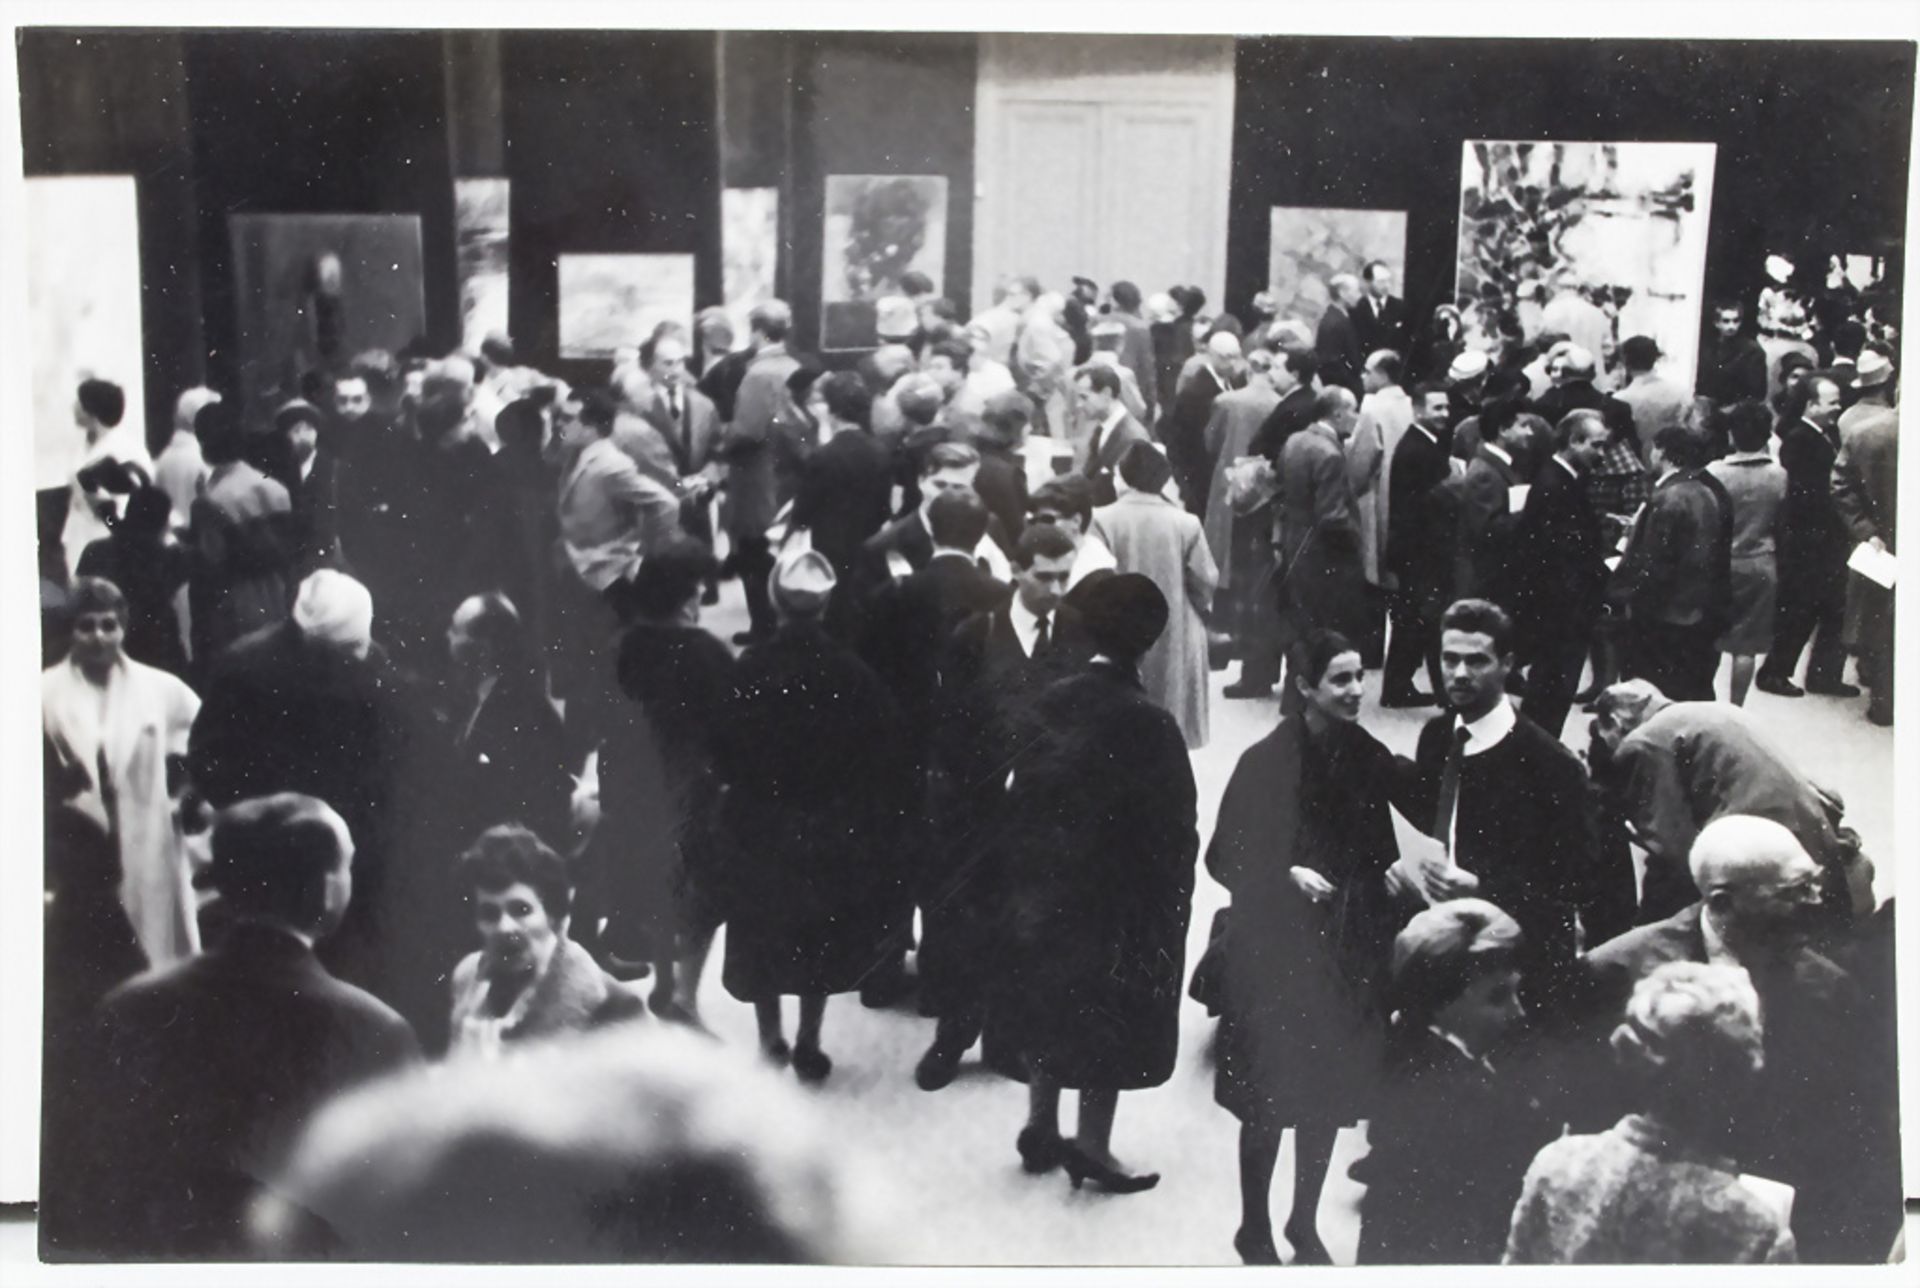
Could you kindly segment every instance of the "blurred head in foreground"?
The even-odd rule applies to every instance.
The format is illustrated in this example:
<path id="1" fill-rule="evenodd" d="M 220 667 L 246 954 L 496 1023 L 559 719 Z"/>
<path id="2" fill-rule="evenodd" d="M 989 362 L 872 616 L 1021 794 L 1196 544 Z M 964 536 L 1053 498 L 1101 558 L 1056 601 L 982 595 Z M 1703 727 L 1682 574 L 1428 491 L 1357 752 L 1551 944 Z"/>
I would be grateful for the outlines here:
<path id="1" fill-rule="evenodd" d="M 825 1138 L 805 1097 L 741 1055 L 694 1034 L 652 1028 L 550 1042 L 495 1063 L 429 1067 L 339 1098 L 319 1114 L 253 1211 L 253 1234 L 260 1251 L 275 1258 L 325 1257 L 375 1261 L 761 1263 L 845 1263 L 886 1258 L 853 1228 L 872 1229 L 841 1147 Z"/>

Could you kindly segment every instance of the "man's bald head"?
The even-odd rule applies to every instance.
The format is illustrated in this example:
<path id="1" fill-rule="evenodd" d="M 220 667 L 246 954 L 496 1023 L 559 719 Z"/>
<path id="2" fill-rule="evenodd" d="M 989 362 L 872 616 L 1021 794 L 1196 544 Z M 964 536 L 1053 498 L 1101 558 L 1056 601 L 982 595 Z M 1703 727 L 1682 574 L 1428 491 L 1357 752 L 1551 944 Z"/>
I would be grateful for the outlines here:
<path id="1" fill-rule="evenodd" d="M 1793 833 L 1777 822 L 1753 816 L 1725 815 L 1712 821 L 1698 833 L 1690 854 L 1690 867 L 1695 882 L 1720 933 L 1739 950 L 1784 950 L 1803 944 L 1821 902 L 1822 870 Z"/>

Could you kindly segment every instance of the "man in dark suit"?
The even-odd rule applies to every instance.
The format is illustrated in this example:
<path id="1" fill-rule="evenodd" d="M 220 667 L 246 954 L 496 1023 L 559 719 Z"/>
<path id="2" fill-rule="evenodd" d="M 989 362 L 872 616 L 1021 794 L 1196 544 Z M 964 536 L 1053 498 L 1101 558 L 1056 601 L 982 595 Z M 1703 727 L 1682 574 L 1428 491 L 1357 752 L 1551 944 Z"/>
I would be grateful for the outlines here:
<path id="1" fill-rule="evenodd" d="M 1413 760 L 1401 759 L 1402 780 L 1394 802 L 1404 816 L 1437 841 L 1445 857 L 1410 853 L 1390 871 L 1389 884 L 1404 894 L 1422 890 L 1433 902 L 1470 895 L 1488 899 L 1512 915 L 1522 928 L 1523 995 L 1542 1022 L 1561 1017 L 1577 946 L 1576 920 L 1620 921 L 1633 905 L 1632 871 L 1602 870 L 1585 770 L 1571 751 L 1515 709 L 1505 690 L 1514 662 L 1513 620 L 1498 605 L 1470 598 L 1454 603 L 1440 620 L 1442 665 L 1450 710 L 1425 724 Z"/>
<path id="2" fill-rule="evenodd" d="M 1452 596 L 1456 598 L 1487 597 L 1503 590 L 1505 556 L 1511 548 L 1510 489 L 1526 480 L 1521 461 L 1530 448 L 1532 435 L 1518 403 L 1504 401 L 1488 405 L 1480 416 L 1483 438 L 1463 473 L 1442 482 L 1436 500 L 1439 510 L 1449 521 L 1443 533 L 1452 556 Z"/>
<path id="3" fill-rule="evenodd" d="M 648 371 L 655 393 L 643 415 L 662 435 L 671 454 L 678 477 L 678 490 L 682 499 L 680 517 L 682 529 L 711 550 L 713 544 L 711 502 L 723 473 L 717 452 L 723 428 L 713 402 L 691 382 L 685 343 L 673 334 L 652 336 L 640 349 L 640 362 Z M 704 603 L 717 603 L 717 596 L 710 587 Z"/>
<path id="4" fill-rule="evenodd" d="M 934 547 L 927 512 L 936 497 L 953 492 L 973 493 L 980 466 L 979 451 L 966 443 L 940 442 L 924 455 L 917 478 L 922 500 L 915 509 L 890 522 L 861 545 L 859 594 L 869 595 L 889 579 L 904 578 L 926 567 L 933 557 Z"/>
<path id="5" fill-rule="evenodd" d="M 1322 382 L 1348 388 L 1359 398 L 1361 391 L 1361 373 L 1368 350 L 1364 349 L 1351 311 L 1357 307 L 1361 294 L 1359 279 L 1350 274 L 1335 275 L 1329 283 L 1330 302 L 1320 319 L 1316 333 L 1315 351 L 1320 363 L 1320 373 Z"/>
<path id="6" fill-rule="evenodd" d="M 1431 705 L 1443 699 L 1438 647 L 1438 620 L 1450 598 L 1451 572 L 1447 557 L 1448 544 L 1439 529 L 1433 492 L 1451 473 L 1446 443 L 1450 406 L 1448 386 L 1438 381 L 1425 383 L 1415 391 L 1415 420 L 1396 448 L 1389 483 L 1389 523 L 1385 560 L 1398 583 L 1390 600 L 1391 634 L 1384 665 L 1381 703 L 1389 708 Z M 1422 695 L 1413 686 L 1414 673 L 1424 659 L 1431 691 Z"/>
<path id="7" fill-rule="evenodd" d="M 1411 336 L 1410 313 L 1404 300 L 1392 294 L 1393 270 L 1382 261 L 1374 260 L 1365 265 L 1362 274 L 1364 293 L 1350 313 L 1359 340 L 1361 352 L 1368 355 L 1380 350 L 1389 350 L 1406 359 Z"/>
<path id="8" fill-rule="evenodd" d="M 1806 691 L 1844 697 L 1858 696 L 1859 689 L 1843 680 L 1846 652 L 1842 637 L 1845 614 L 1849 535 L 1833 497 L 1832 478 L 1839 447 L 1836 426 L 1841 413 L 1842 395 L 1838 382 L 1825 375 L 1814 375 L 1789 391 L 1786 423 L 1780 437 L 1779 458 L 1788 475 L 1788 492 L 1780 514 L 1777 545 L 1779 587 L 1773 643 L 1755 683 L 1762 692 L 1796 698 Z M 1804 691 L 1792 679 L 1808 641 L 1813 642 Z"/>
<path id="9" fill-rule="evenodd" d="M 1025 525 L 1028 492 L 1025 470 L 1019 454 L 1025 438 L 1033 404 L 1017 390 L 1009 390 L 987 399 L 971 437 L 982 459 L 974 487 L 994 522 L 992 531 L 1004 554 L 1011 558 Z"/>
<path id="10" fill-rule="evenodd" d="M 1568 413 L 1555 428 L 1555 453 L 1539 470 L 1515 527 L 1508 583 L 1528 680 L 1522 711 L 1549 734 L 1559 737 L 1591 645 L 1595 622 L 1603 606 L 1608 572 L 1602 526 L 1587 498 L 1583 480 L 1604 449 L 1609 432 L 1599 412 L 1585 409 Z"/>
<path id="11" fill-rule="evenodd" d="M 1142 315 L 1142 297 L 1139 287 L 1131 281 L 1122 280 L 1113 283 L 1109 292 L 1113 310 L 1106 316 L 1120 323 L 1125 332 L 1120 349 L 1120 363 L 1134 373 L 1145 407 L 1147 424 L 1154 424 L 1157 418 L 1157 378 L 1151 326 Z"/>
<path id="12" fill-rule="evenodd" d="M 1676 701 L 1712 701 L 1719 658 L 1717 643 L 1731 612 L 1732 503 L 1723 485 L 1705 469 L 1711 451 L 1704 433 L 1676 425 L 1657 434 L 1650 453 L 1659 480 L 1635 524 L 1610 593 L 1628 610 L 1624 670 L 1630 677 L 1646 679 Z"/>
<path id="13" fill-rule="evenodd" d="M 50 1140 L 76 1164 L 49 1177 L 44 1232 L 50 1247 L 85 1257 L 227 1259 L 245 1255 L 249 1247 L 248 1210 L 286 1147 L 326 1099 L 414 1061 L 420 1053 L 408 1024 L 375 998 L 332 977 L 315 959 L 311 945 L 338 925 L 352 895 L 352 842 L 342 818 L 318 798 L 286 793 L 245 801 L 222 812 L 214 823 L 207 882 L 217 891 L 226 931 L 208 953 L 136 978 L 108 995 L 98 1014 L 83 1118 L 54 1125 Z"/>
<path id="14" fill-rule="evenodd" d="M 1074 375 L 1075 394 L 1086 421 L 1094 426 L 1081 472 L 1094 484 L 1094 505 L 1113 504 L 1117 496 L 1114 476 L 1120 461 L 1134 443 L 1151 441 L 1147 432 L 1126 410 L 1121 400 L 1121 380 L 1111 368 L 1090 365 Z M 1190 385 L 1218 392 L 1220 387 L 1211 376 L 1204 381 L 1196 380 Z M 1176 402 L 1173 414 L 1177 414 L 1180 403 Z"/>
<path id="15" fill-rule="evenodd" d="M 1765 400 L 1769 392 L 1768 359 L 1757 338 L 1743 332 L 1743 307 L 1736 302 L 1723 302 L 1714 308 L 1714 334 L 1702 356 L 1696 387 L 1697 393 L 1721 408 L 1745 400 Z"/>
<path id="16" fill-rule="evenodd" d="M 919 954 L 923 999 L 940 1019 L 934 1039 L 916 1069 L 917 1084 L 929 1092 L 948 1085 L 981 1031 L 995 943 L 995 917 L 1003 903 L 1001 852 L 1005 839 L 1006 772 L 1027 736 L 1024 724 L 1034 697 L 1048 684 L 1080 669 L 1093 653 L 1078 612 L 1063 599 L 1076 554 L 1075 540 L 1056 525 L 1037 523 L 1024 532 L 1013 555 L 1015 594 L 960 623 L 948 641 L 939 679 L 944 697 L 933 754 L 945 798 L 948 842 L 935 851 L 920 895 L 924 933 Z"/>
<path id="17" fill-rule="evenodd" d="M 1249 446 L 1250 454 L 1266 456 L 1277 468 L 1288 437 L 1315 422 L 1314 406 L 1319 390 L 1319 360 L 1312 351 L 1294 350 L 1286 353 L 1274 363 L 1269 372 L 1269 379 L 1281 399 L 1258 430 Z"/>
<path id="18" fill-rule="evenodd" d="M 1606 1042 L 1634 985 L 1668 962 L 1723 962 L 1744 967 L 1758 995 L 1765 1020 L 1764 1057 L 1757 1094 L 1741 1102 L 1729 1151 L 1741 1169 L 1793 1186 L 1792 1231 L 1802 1262 L 1883 1262 L 1901 1226 L 1894 1015 L 1873 1005 L 1854 977 L 1808 945 L 1821 902 L 1821 868 L 1782 824 L 1746 815 L 1727 815 L 1706 824 L 1692 845 L 1689 864 L 1703 898 L 1663 920 L 1630 931 L 1590 952 L 1584 960 L 1583 1008 L 1595 1043 Z M 1588 1063 L 1596 1075 L 1575 1112 L 1597 1127 L 1631 1106 L 1604 1073 L 1613 1062 L 1595 1058 Z"/>
<path id="19" fill-rule="evenodd" d="M 811 395 L 821 403 L 833 431 L 826 443 L 807 456 L 789 517 L 794 528 L 808 531 L 813 547 L 831 561 L 837 577 L 846 582 L 856 575 L 863 545 L 888 522 L 894 464 L 890 452 L 870 431 L 872 395 L 866 383 L 854 372 L 834 372 L 818 379 Z M 828 606 L 828 622 L 833 622 L 839 596 Z"/>

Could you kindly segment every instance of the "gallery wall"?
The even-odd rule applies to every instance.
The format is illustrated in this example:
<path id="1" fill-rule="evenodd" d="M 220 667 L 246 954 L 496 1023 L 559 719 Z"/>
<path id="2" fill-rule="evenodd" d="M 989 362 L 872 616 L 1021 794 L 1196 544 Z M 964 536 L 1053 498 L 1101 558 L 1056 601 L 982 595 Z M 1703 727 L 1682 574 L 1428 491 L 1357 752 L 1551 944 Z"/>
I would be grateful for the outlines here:
<path id="1" fill-rule="evenodd" d="M 1406 294 L 1417 316 L 1453 296 L 1463 140 L 1709 141 L 1718 145 L 1705 282 L 1707 298 L 1750 289 L 1768 248 L 1883 250 L 1903 233 L 1914 72 L 1913 45 L 1728 42 L 1681 44 L 1623 41 L 1407 41 L 1274 37 L 1239 41 L 1228 263 L 1229 307 L 1244 314 L 1267 278 L 1271 206 L 1383 209 L 1408 212 Z"/>

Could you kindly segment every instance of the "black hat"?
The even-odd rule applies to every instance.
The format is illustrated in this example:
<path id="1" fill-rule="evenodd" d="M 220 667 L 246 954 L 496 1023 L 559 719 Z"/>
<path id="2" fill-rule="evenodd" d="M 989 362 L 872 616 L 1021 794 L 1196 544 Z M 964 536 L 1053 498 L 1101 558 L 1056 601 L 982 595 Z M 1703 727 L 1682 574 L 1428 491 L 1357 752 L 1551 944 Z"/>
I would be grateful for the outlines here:
<path id="1" fill-rule="evenodd" d="M 1165 596 L 1151 579 L 1139 573 L 1120 573 L 1089 587 L 1081 607 L 1085 629 L 1099 652 L 1120 661 L 1134 662 L 1159 639 L 1169 621 L 1169 607 Z"/>

